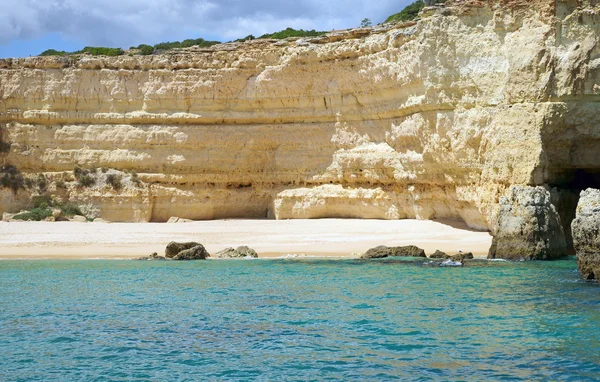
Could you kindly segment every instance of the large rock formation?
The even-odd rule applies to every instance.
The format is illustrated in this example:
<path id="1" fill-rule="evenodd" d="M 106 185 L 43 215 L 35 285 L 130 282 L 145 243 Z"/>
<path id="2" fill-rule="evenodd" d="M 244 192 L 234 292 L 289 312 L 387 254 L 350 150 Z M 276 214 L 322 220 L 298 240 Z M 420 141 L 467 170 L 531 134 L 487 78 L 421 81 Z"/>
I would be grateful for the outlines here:
<path id="1" fill-rule="evenodd" d="M 511 260 L 550 260 L 559 258 L 567 255 L 567 246 L 565 236 L 559 215 L 551 201 L 550 192 L 542 187 L 529 187 L 518 186 L 511 188 L 510 196 L 501 198 L 497 224 L 492 244 L 487 258 L 494 259 L 499 258 Z"/>
<path id="2" fill-rule="evenodd" d="M 578 261 L 578 267 L 583 278 L 590 280 L 600 281 L 600 190 L 596 189 L 589 189 L 582 192 L 577 210 L 577 214 L 575 219 L 572 224 L 572 231 L 574 243 Z"/>
<path id="3" fill-rule="evenodd" d="M 192 48 L 159 55 L 107 57 L 39 57 L 0 60 L 0 162 L 16 166 L 28 178 L 43 172 L 50 183 L 49 190 L 98 211 L 94 216 L 113 221 L 166 221 L 174 215 L 185 219 L 242 218 L 294 218 L 346 217 L 392 219 L 459 219 L 476 229 L 496 231 L 500 197 L 509 194 L 510 185 L 549 185 L 567 189 L 589 187 L 600 169 L 597 153 L 600 146 L 600 85 L 600 12 L 595 0 L 455 0 L 442 7 L 428 8 L 419 22 L 332 33 L 323 37 L 224 44 L 207 49 Z M 73 173 L 74 166 L 107 168 L 140 175 L 119 189 L 101 184 L 80 187 Z M 7 187 L 0 189 L 0 213 L 19 211 L 37 187 L 21 188 L 16 192 Z"/>

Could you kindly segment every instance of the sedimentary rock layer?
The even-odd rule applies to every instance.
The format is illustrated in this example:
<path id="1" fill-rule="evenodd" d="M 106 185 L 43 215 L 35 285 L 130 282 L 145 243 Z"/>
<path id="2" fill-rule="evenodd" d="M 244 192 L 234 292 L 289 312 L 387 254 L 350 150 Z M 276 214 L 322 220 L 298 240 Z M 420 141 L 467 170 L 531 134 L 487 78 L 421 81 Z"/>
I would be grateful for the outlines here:
<path id="1" fill-rule="evenodd" d="M 420 22 L 333 33 L 325 37 L 281 41 L 261 40 L 148 56 L 0 59 L 0 130 L 2 140 L 11 146 L 0 154 L 3 165 L 14 165 L 28 177 L 43 173 L 50 181 L 49 192 L 90 206 L 101 218 L 123 221 L 166 221 L 172 216 L 193 219 L 240 217 L 297 218 L 340 217 L 395 219 L 459 219 L 476 229 L 496 231 L 499 198 L 513 185 L 550 185 L 570 190 L 594 181 L 599 170 L 600 124 L 600 50 L 598 46 L 600 11 L 595 1 L 514 0 L 480 1 L 450 1 L 446 6 L 425 9 Z M 137 172 L 142 185 L 116 191 L 99 184 L 87 188 L 77 187 L 72 172 L 75 166 Z M 36 189 L 21 189 L 16 193 L 7 188 L 0 190 L 0 212 L 22 209 Z M 60 190 L 53 185 L 59 180 L 66 185 Z"/>

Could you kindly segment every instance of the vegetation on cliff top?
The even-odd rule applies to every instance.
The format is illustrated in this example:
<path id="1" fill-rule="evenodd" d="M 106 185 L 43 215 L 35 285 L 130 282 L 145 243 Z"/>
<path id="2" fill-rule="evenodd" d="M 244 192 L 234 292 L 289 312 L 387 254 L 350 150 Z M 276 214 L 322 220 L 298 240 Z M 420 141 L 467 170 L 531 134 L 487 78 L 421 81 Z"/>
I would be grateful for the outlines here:
<path id="1" fill-rule="evenodd" d="M 388 23 L 395 23 L 399 22 L 415 20 L 418 16 L 420 11 L 426 6 L 423 0 L 419 0 L 411 4 L 406 7 L 401 11 L 388 17 L 385 22 Z M 447 0 L 435 0 L 435 4 L 445 3 Z"/>
<path id="2" fill-rule="evenodd" d="M 135 50 L 137 54 L 145 55 L 149 55 L 159 51 L 164 51 L 176 48 L 185 48 L 194 46 L 207 47 L 221 43 L 217 41 L 208 41 L 201 38 L 196 39 L 187 39 L 183 41 L 167 42 L 158 43 L 153 46 L 145 44 L 141 44 L 136 47 L 132 46 L 129 50 Z M 125 54 L 124 50 L 120 48 L 96 47 L 86 47 L 81 50 L 73 52 L 59 51 L 53 49 L 49 49 L 41 53 L 40 56 L 65 56 L 83 54 L 89 54 L 94 56 L 98 56 L 102 55 L 107 56 L 119 56 Z"/>
<path id="3" fill-rule="evenodd" d="M 108 56 L 119 56 L 125 53 L 122 48 L 93 47 L 87 46 L 81 50 L 73 52 L 59 51 L 53 49 L 49 49 L 41 53 L 40 56 L 62 56 L 82 54 L 89 54 L 95 56 L 103 55 Z"/>
<path id="4" fill-rule="evenodd" d="M 159 43 L 154 45 L 142 44 L 130 47 L 130 55 L 136 54 L 141 55 L 149 55 L 177 48 L 187 48 L 195 46 L 202 47 L 208 47 L 222 43 L 218 41 L 210 41 L 202 38 L 196 39 L 187 39 L 182 41 L 166 42 Z M 103 55 L 108 56 L 119 56 L 125 54 L 124 50 L 120 48 L 94 47 L 86 47 L 81 50 L 73 52 L 60 51 L 53 49 L 49 49 L 41 53 L 40 56 L 65 56 L 83 54 L 89 54 L 95 56 Z M 329 32 L 325 31 L 307 30 L 301 29 L 297 30 L 289 27 L 285 29 L 277 32 L 264 34 L 259 37 L 261 39 L 283 39 L 291 37 L 316 37 L 324 35 Z M 388 17 L 385 22 L 392 23 L 414 20 L 418 17 L 419 13 L 425 6 L 424 0 L 418 0 L 406 7 L 401 11 Z M 256 39 L 255 35 L 249 35 L 243 38 L 235 40 L 235 42 L 242 42 Z M 366 27 L 371 26 L 371 20 L 366 18 L 361 21 L 361 27 Z M 434 0 L 436 4 L 445 3 L 447 0 Z"/>
<path id="5" fill-rule="evenodd" d="M 323 35 L 329 32 L 324 31 L 308 30 L 299 29 L 301 30 L 296 30 L 292 28 L 287 28 L 281 31 L 269 34 L 264 34 L 259 38 L 266 39 L 284 39 L 290 37 L 315 37 Z"/>

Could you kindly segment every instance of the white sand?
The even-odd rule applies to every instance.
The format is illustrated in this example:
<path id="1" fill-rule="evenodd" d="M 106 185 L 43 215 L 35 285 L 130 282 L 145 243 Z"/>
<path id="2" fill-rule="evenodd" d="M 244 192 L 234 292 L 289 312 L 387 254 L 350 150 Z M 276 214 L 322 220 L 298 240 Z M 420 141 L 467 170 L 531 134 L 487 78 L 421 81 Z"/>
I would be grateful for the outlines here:
<path id="1" fill-rule="evenodd" d="M 210 254 L 225 248 L 246 245 L 256 249 L 260 257 L 275 257 L 290 254 L 305 254 L 311 256 L 351 257 L 377 245 L 417 245 L 430 254 L 437 249 L 453 254 L 460 250 L 474 253 L 478 258 L 486 255 L 491 243 L 490 233 L 470 231 L 456 222 L 447 224 L 431 221 L 403 220 L 396 221 L 343 219 L 321 219 L 316 220 L 222 220 L 172 224 L 160 223 L 125 223 L 23 222 L 0 222 L 0 259 L 35 258 L 132 258 L 149 255 L 153 252 L 164 253 L 165 246 L 171 241 L 196 241 L 205 245 Z"/>

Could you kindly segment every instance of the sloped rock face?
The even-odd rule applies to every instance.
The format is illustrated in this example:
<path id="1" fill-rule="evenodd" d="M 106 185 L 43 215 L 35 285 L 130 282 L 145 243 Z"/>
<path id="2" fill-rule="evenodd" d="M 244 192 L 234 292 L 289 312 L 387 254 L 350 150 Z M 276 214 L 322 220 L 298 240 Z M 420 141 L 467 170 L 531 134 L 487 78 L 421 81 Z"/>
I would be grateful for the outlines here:
<path id="1" fill-rule="evenodd" d="M 600 23 L 599 8 L 592 1 L 503 0 L 489 1 L 449 1 L 447 6 L 431 8 L 417 23 L 340 32 L 313 39 L 279 41 L 261 40 L 148 56 L 0 59 L 0 128 L 5 150 L 0 155 L 2 163 L 14 165 L 27 176 L 43 173 L 51 180 L 70 176 L 75 165 L 137 172 L 141 184 L 121 189 L 67 187 L 62 191 L 67 199 L 97 208 L 99 217 L 112 221 L 166 221 L 173 216 L 194 220 L 237 217 L 252 218 L 307 218 L 340 217 L 391 219 L 460 219 L 475 229 L 495 231 L 500 199 L 512 185 L 542 185 L 559 183 L 577 168 L 600 169 L 596 154 L 600 147 L 598 102 L 600 69 L 598 39 Z M 17 211 L 28 202 L 31 189 L 20 189 L 16 195 L 10 190 L 0 190 L 0 213 Z"/>
<path id="2" fill-rule="evenodd" d="M 567 244 L 559 215 L 551 201 L 550 192 L 542 187 L 535 187 L 517 186 L 512 188 L 510 196 L 501 198 L 497 226 L 488 258 L 493 259 L 522 260 L 553 260 L 567 255 Z"/>
<path id="3" fill-rule="evenodd" d="M 572 232 L 580 273 L 584 279 L 600 281 L 600 190 L 596 189 L 587 189 L 581 193 L 576 217 L 572 224 Z"/>

